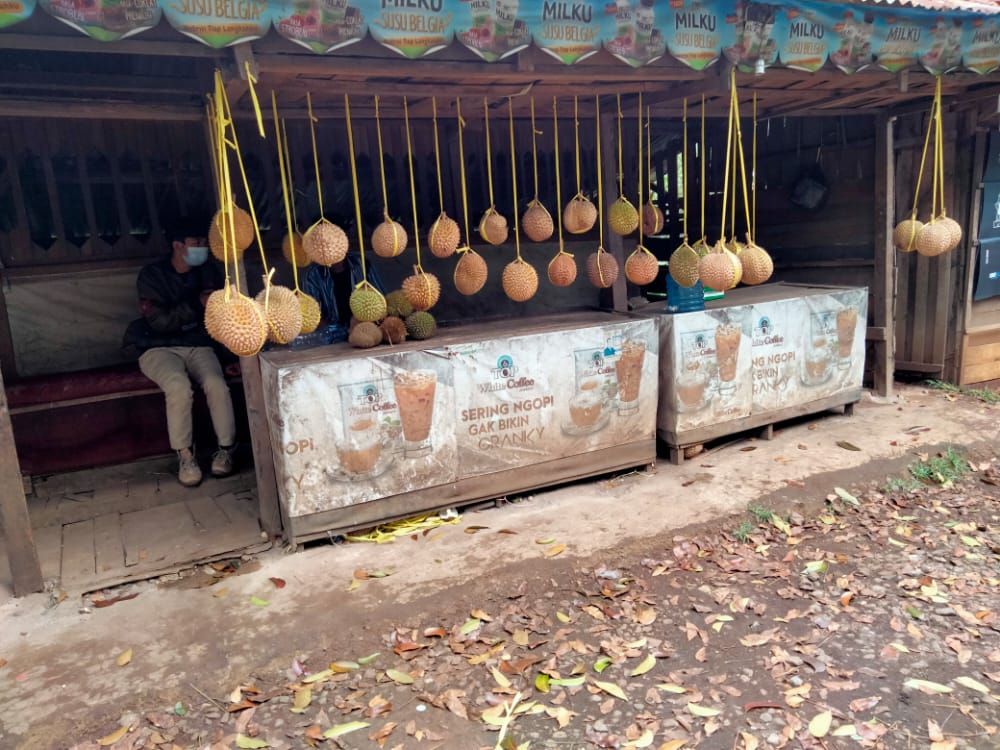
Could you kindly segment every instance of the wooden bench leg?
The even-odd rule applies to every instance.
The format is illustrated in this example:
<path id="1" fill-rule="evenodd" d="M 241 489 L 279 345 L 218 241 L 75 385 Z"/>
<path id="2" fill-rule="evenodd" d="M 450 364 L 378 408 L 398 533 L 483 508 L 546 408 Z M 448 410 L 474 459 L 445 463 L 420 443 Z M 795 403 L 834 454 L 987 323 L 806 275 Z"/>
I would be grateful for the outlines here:
<path id="1" fill-rule="evenodd" d="M 683 464 L 684 458 L 684 449 L 676 447 L 670 446 L 668 450 L 669 459 L 672 464 L 678 466 Z"/>
<path id="2" fill-rule="evenodd" d="M 774 434 L 774 429 L 773 424 L 768 424 L 761 428 L 759 434 L 759 438 L 763 440 L 769 441 L 773 440 Z"/>
<path id="3" fill-rule="evenodd" d="M 854 417 L 855 403 L 857 402 L 851 402 L 844 405 L 844 416 L 849 417 Z"/>

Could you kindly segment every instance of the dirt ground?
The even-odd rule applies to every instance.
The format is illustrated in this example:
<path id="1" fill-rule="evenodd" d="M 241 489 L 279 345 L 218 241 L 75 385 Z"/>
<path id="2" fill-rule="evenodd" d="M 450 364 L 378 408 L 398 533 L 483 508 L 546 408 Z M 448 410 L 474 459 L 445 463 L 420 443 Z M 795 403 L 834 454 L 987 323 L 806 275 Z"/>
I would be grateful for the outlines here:
<path id="1" fill-rule="evenodd" d="M 677 468 L 668 464 L 505 501 L 447 524 L 409 528 L 390 543 L 317 544 L 293 554 L 274 551 L 257 560 L 207 567 L 182 578 L 59 600 L 59 592 L 0 602 L 0 747 L 20 750 L 56 748 L 363 748 L 659 748 L 1000 748 L 1000 466 L 995 457 L 999 408 L 971 398 L 910 386 L 889 402 L 867 396 L 852 418 L 823 415 L 785 426 L 768 442 L 744 438 L 714 446 Z M 967 478 L 945 487 L 932 472 L 917 483 L 908 468 L 930 466 L 943 455 L 970 471 Z"/>

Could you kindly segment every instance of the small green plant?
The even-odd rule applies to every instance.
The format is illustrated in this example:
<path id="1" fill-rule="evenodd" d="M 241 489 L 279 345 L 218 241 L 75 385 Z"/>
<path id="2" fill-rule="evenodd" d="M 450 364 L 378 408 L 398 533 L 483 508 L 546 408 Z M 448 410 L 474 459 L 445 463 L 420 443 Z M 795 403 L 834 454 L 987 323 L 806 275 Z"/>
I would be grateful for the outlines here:
<path id="1" fill-rule="evenodd" d="M 943 453 L 918 462 L 909 467 L 909 472 L 914 479 L 925 484 L 937 484 L 943 486 L 950 486 L 969 471 L 969 466 L 967 460 L 950 447 Z"/>
<path id="2" fill-rule="evenodd" d="M 920 485 L 913 478 L 891 477 L 882 488 L 882 492 L 886 494 L 897 492 L 907 492 L 915 488 Z"/>
<path id="3" fill-rule="evenodd" d="M 942 381 L 931 379 L 926 382 L 930 388 L 940 391 L 968 396 L 979 400 L 989 404 L 995 404 L 1000 403 L 1000 393 L 987 389 L 974 389 L 949 383 Z"/>
<path id="4" fill-rule="evenodd" d="M 771 510 L 763 506 L 752 504 L 748 505 L 747 509 L 751 516 L 759 523 L 769 523 L 773 514 Z"/>
<path id="5" fill-rule="evenodd" d="M 743 543 L 748 542 L 753 532 L 754 528 L 749 519 L 742 521 L 741 525 L 732 532 L 734 538 Z"/>

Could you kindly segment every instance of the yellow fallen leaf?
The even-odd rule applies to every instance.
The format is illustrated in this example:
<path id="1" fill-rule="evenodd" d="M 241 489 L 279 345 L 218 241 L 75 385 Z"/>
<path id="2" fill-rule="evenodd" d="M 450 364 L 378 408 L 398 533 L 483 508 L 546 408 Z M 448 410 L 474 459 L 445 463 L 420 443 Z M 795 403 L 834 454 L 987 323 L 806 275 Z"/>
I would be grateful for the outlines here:
<path id="1" fill-rule="evenodd" d="M 687 742 L 686 740 L 675 739 L 667 742 L 661 745 L 657 750 L 681 750 L 685 746 Z"/>
<path id="2" fill-rule="evenodd" d="M 566 546 L 564 543 L 560 543 L 553 546 L 546 550 L 543 554 L 547 557 L 552 557 L 556 556 L 560 554 L 566 550 Z"/>
<path id="3" fill-rule="evenodd" d="M 324 681 L 333 676 L 334 672 L 330 669 L 326 669 L 308 676 L 302 680 L 303 683 L 308 684 Z"/>
<path id="4" fill-rule="evenodd" d="M 577 714 L 562 706 L 557 707 L 548 707 L 544 708 L 546 714 L 551 718 L 556 719 L 558 724 L 561 729 L 569 725 L 570 721 Z"/>
<path id="5" fill-rule="evenodd" d="M 649 607 L 637 607 L 635 618 L 639 624 L 646 625 L 652 624 L 656 620 L 657 614 L 653 608 Z"/>
<path id="6" fill-rule="evenodd" d="M 970 677 L 965 676 L 961 676 L 954 679 L 955 681 L 963 686 L 984 694 L 989 694 L 989 688 L 982 683 Z"/>
<path id="7" fill-rule="evenodd" d="M 351 582 L 345 591 L 352 592 L 357 589 L 361 587 L 361 581 L 356 578 L 352 578 Z"/>
<path id="8" fill-rule="evenodd" d="M 912 623 L 907 623 L 907 632 L 912 636 L 917 639 L 923 639 L 923 635 L 921 631 Z"/>
<path id="9" fill-rule="evenodd" d="M 498 685 L 499 685 L 503 688 L 509 688 L 511 684 L 510 680 L 504 675 L 495 667 L 491 667 L 491 673 Z"/>
<path id="10" fill-rule="evenodd" d="M 399 684 L 413 684 L 414 678 L 409 674 L 393 669 L 386 670 L 386 674 L 390 679 Z"/>
<path id="11" fill-rule="evenodd" d="M 116 661 L 117 665 L 121 667 L 125 666 L 130 663 L 133 655 L 133 650 L 130 648 L 123 652 L 118 656 Z"/>
<path id="12" fill-rule="evenodd" d="M 954 750 L 957 746 L 957 742 L 954 738 L 942 741 L 932 742 L 929 750 Z"/>
<path id="13" fill-rule="evenodd" d="M 646 748 L 651 746 L 654 739 L 654 732 L 650 729 L 646 729 L 640 737 L 633 741 L 627 743 L 622 747 L 627 749 L 634 748 Z"/>
<path id="14" fill-rule="evenodd" d="M 523 629 L 516 629 L 513 635 L 513 639 L 515 643 L 520 646 L 527 646 L 529 642 L 529 635 L 527 631 Z"/>
<path id="15" fill-rule="evenodd" d="M 722 712 L 718 709 L 706 707 L 696 703 L 687 703 L 687 710 L 692 714 L 696 716 L 705 718 L 719 715 Z"/>
<path id="16" fill-rule="evenodd" d="M 670 683 L 662 683 L 655 686 L 660 690 L 668 693 L 677 694 L 681 694 L 688 692 L 688 688 L 678 685 Z"/>
<path id="17" fill-rule="evenodd" d="M 337 661 L 330 663 L 329 668 L 333 673 L 347 673 L 358 670 L 361 667 L 359 663 L 351 661 Z"/>
<path id="18" fill-rule="evenodd" d="M 557 611 L 556 616 L 559 621 L 563 623 L 569 623 L 572 619 L 567 615 L 561 611 Z"/>
<path id="19" fill-rule="evenodd" d="M 910 649 L 902 643 L 894 642 L 889 645 L 894 649 L 902 653 L 910 653 Z"/>
<path id="20" fill-rule="evenodd" d="M 753 735 L 742 731 L 739 733 L 744 744 L 743 750 L 756 750 L 759 746 L 759 740 Z"/>
<path id="21" fill-rule="evenodd" d="M 914 678 L 904 681 L 904 687 L 918 689 L 924 692 L 931 694 L 949 693 L 953 692 L 953 688 L 935 682 Z"/>
<path id="22" fill-rule="evenodd" d="M 828 710 L 818 714 L 809 722 L 808 729 L 811 735 L 817 738 L 823 738 L 829 733 L 832 723 L 832 712 Z"/>
<path id="23" fill-rule="evenodd" d="M 267 741 L 257 738 L 249 737 L 239 733 L 236 738 L 236 747 L 242 750 L 262 750 L 271 746 Z"/>
<path id="24" fill-rule="evenodd" d="M 831 736 L 841 737 L 846 736 L 853 736 L 858 733 L 854 724 L 847 724 L 836 728 L 831 734 Z"/>
<path id="25" fill-rule="evenodd" d="M 777 514 L 772 512 L 770 520 L 772 524 L 787 536 L 791 536 L 791 529 L 788 523 Z"/>
<path id="26" fill-rule="evenodd" d="M 471 611 L 470 616 L 485 622 L 491 622 L 493 618 L 487 613 L 480 609 L 476 609 Z"/>
<path id="27" fill-rule="evenodd" d="M 935 742 L 940 742 L 945 740 L 943 733 L 939 724 L 931 718 L 927 720 L 928 733 L 929 739 Z"/>
<path id="28" fill-rule="evenodd" d="M 225 596 L 228 590 L 226 587 L 221 587 L 216 589 L 215 589 L 213 593 L 213 597 L 217 598 L 221 598 Z"/>
<path id="29" fill-rule="evenodd" d="M 352 721 L 335 726 L 327 730 L 323 733 L 323 737 L 329 739 L 339 737 L 345 734 L 370 726 L 370 722 L 356 721 Z"/>
<path id="30" fill-rule="evenodd" d="M 97 741 L 98 745 L 103 746 L 110 746 L 122 738 L 128 732 L 129 728 L 127 725 L 121 727 L 115 731 Z"/>
<path id="31" fill-rule="evenodd" d="M 619 698 L 620 700 L 627 701 L 628 699 L 622 688 L 615 684 L 607 682 L 595 681 L 594 683 L 597 687 L 615 697 Z"/>
<path id="32" fill-rule="evenodd" d="M 460 633 L 463 635 L 468 635 L 482 625 L 482 621 L 478 618 L 470 618 L 461 626 Z"/>
<path id="33" fill-rule="evenodd" d="M 630 676 L 638 676 L 649 672 L 656 664 L 656 658 L 650 654 L 638 665 L 634 668 L 630 674 Z"/>
<path id="34" fill-rule="evenodd" d="M 482 721 L 492 726 L 502 726 L 506 720 L 506 704 L 502 703 L 495 706 L 491 707 L 483 711 L 480 716 Z"/>
<path id="35" fill-rule="evenodd" d="M 311 702 L 311 688 L 306 687 L 300 689 L 295 692 L 295 696 L 293 702 L 292 712 L 300 714 L 304 712 Z"/>

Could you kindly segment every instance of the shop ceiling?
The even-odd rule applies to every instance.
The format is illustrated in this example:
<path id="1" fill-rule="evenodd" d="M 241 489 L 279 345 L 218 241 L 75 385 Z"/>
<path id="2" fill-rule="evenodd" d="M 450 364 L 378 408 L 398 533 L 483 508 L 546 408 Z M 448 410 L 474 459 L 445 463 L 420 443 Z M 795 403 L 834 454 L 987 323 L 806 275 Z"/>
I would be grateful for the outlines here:
<path id="1" fill-rule="evenodd" d="M 436 95 L 440 112 L 453 112 L 456 96 L 477 107 L 484 97 L 505 113 L 507 99 L 512 96 L 516 115 L 526 115 L 532 96 L 537 104 L 559 96 L 569 113 L 571 96 L 580 95 L 581 114 L 591 115 L 594 95 L 623 94 L 623 106 L 634 109 L 639 91 L 658 117 L 679 117 L 685 96 L 691 106 L 699 106 L 704 93 L 709 116 L 724 116 L 728 107 L 728 68 L 723 61 L 700 73 L 669 57 L 633 70 L 603 51 L 570 67 L 531 47 L 509 60 L 487 63 L 457 44 L 427 60 L 403 60 L 369 38 L 340 53 L 316 55 L 271 32 L 265 38 L 219 51 L 191 41 L 164 23 L 138 39 L 104 43 L 84 37 L 42 13 L 0 34 L 0 116 L 29 116 L 181 120 L 200 119 L 216 67 L 223 71 L 237 116 L 252 116 L 252 103 L 244 72 L 248 63 L 258 77 L 257 92 L 266 101 L 275 90 L 284 117 L 306 117 L 306 94 L 310 92 L 317 116 L 342 116 L 344 93 L 352 95 L 352 114 L 363 117 L 373 114 L 373 94 L 379 94 L 386 117 L 402 115 L 402 97 L 407 96 L 414 118 L 431 116 L 431 98 Z M 926 107 L 933 93 L 934 77 L 916 69 L 893 74 L 876 68 L 846 75 L 830 64 L 815 73 L 772 66 L 763 75 L 737 74 L 741 105 L 749 106 L 755 91 L 762 116 L 832 116 Z M 973 107 L 1000 96 L 1000 73 L 983 76 L 968 71 L 944 75 L 943 92 L 953 108 Z"/>

